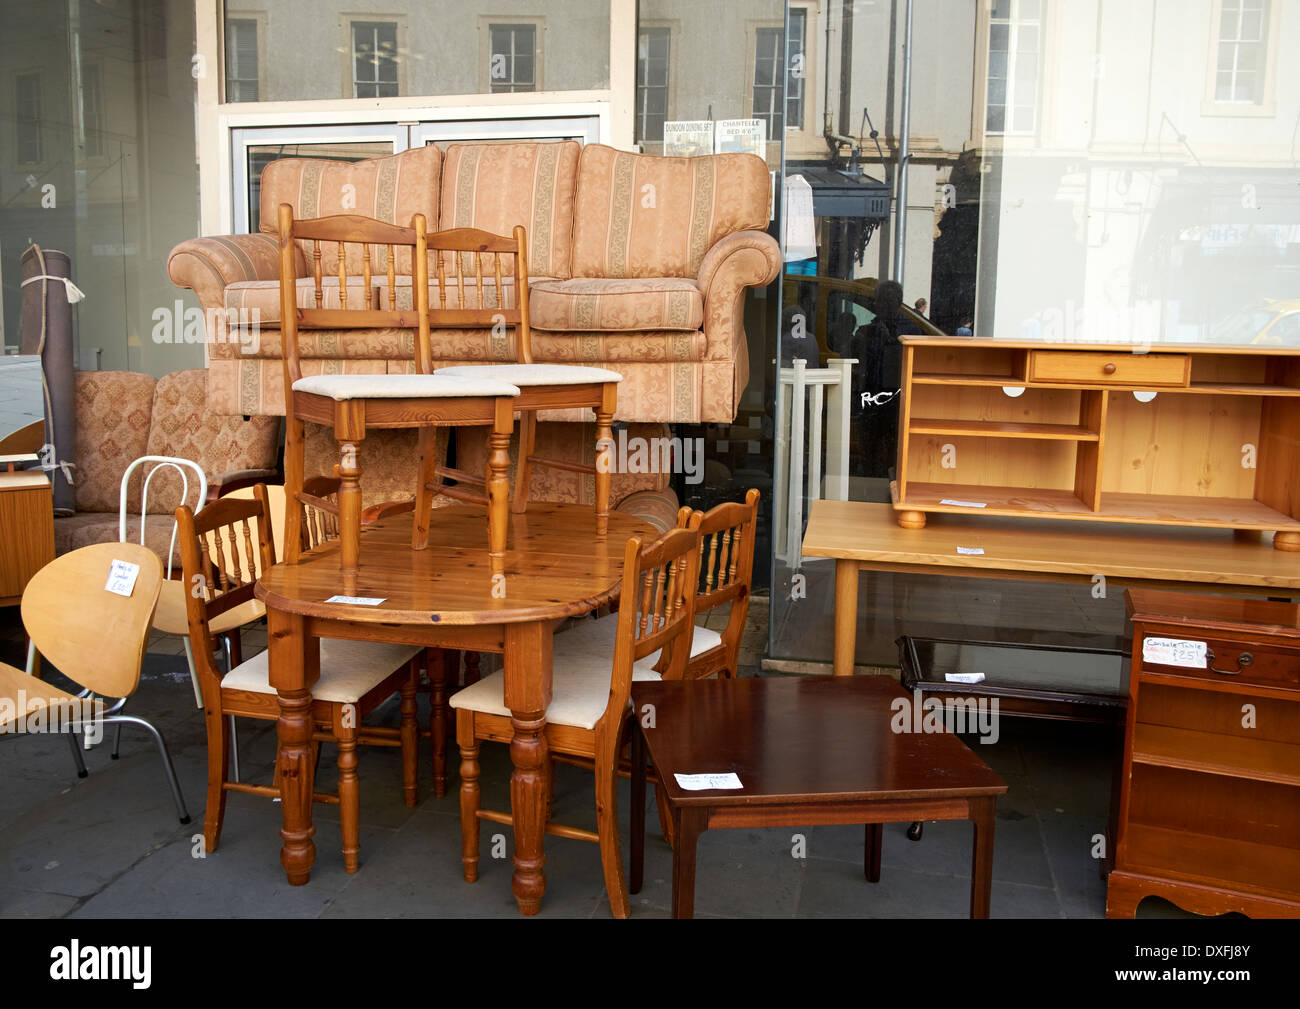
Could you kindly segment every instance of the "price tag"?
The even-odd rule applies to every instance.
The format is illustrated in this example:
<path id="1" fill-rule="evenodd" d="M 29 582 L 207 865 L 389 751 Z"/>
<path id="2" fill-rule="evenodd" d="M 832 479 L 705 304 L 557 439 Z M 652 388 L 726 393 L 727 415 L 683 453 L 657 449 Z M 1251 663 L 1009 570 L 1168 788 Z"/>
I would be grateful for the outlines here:
<path id="1" fill-rule="evenodd" d="M 737 775 L 733 772 L 717 774 L 685 774 L 675 773 L 674 776 L 679 786 L 685 790 L 691 791 L 721 789 L 738 789 L 743 787 Z"/>
<path id="2" fill-rule="evenodd" d="M 952 682 L 967 684 L 976 684 L 985 681 L 985 674 L 980 671 L 975 673 L 945 673 L 945 681 Z"/>
<path id="3" fill-rule="evenodd" d="M 140 565 L 133 563 L 115 559 L 112 563 L 109 575 L 105 587 L 107 591 L 129 598 L 132 594 L 140 572 Z"/>
<path id="4" fill-rule="evenodd" d="M 956 548 L 956 552 L 961 555 L 984 555 L 985 553 L 983 548 L 966 547 L 958 546 Z"/>
<path id="5" fill-rule="evenodd" d="M 988 505 L 984 502 L 978 502 L 955 499 L 942 499 L 940 505 L 968 508 L 983 509 Z"/>
<path id="6" fill-rule="evenodd" d="M 1148 637 L 1143 639 L 1143 661 L 1168 666 L 1203 669 L 1207 667 L 1207 644 L 1202 641 L 1153 637 Z"/>
<path id="7" fill-rule="evenodd" d="M 326 603 L 337 603 L 354 605 L 375 606 L 382 604 L 386 599 L 386 597 L 381 598 L 369 597 L 358 597 L 343 595 L 335 595 L 325 600 Z"/>

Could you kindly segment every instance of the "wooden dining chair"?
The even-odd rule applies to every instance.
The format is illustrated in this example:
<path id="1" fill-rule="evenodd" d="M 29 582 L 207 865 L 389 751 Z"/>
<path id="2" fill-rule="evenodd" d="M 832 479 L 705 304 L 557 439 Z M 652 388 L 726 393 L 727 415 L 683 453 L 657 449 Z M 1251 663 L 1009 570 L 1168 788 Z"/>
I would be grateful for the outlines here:
<path id="1" fill-rule="evenodd" d="M 222 675 L 212 658 L 212 621 L 222 613 L 245 604 L 253 595 L 255 582 L 273 563 L 268 502 L 265 487 L 258 485 L 254 500 L 220 499 L 196 515 L 186 506 L 177 509 L 182 563 L 187 586 L 189 627 L 203 695 L 208 748 L 208 780 L 204 827 L 205 851 L 218 850 L 228 792 L 235 791 L 279 798 L 279 782 L 271 786 L 232 781 L 227 777 L 231 745 L 226 723 L 229 715 L 275 721 L 280 715 L 278 694 L 269 681 L 269 655 L 265 650 Z M 414 807 L 417 795 L 416 661 L 422 650 L 415 646 L 325 639 L 320 640 L 320 678 L 312 687 L 312 716 L 315 726 L 314 743 L 338 743 L 338 796 L 315 793 L 312 800 L 339 805 L 346 872 L 357 872 L 359 849 L 359 782 L 357 772 L 357 745 L 401 746 L 405 804 Z M 401 728 L 361 725 L 362 719 L 395 693 L 401 694 Z"/>
<path id="2" fill-rule="evenodd" d="M 473 256 L 475 279 L 468 287 L 475 295 L 477 307 L 494 327 L 514 326 L 515 363 L 441 367 L 434 374 L 471 379 L 482 377 L 509 383 L 521 390 L 513 405 L 521 415 L 518 454 L 511 510 L 516 513 L 526 512 L 532 466 L 540 466 L 593 475 L 595 482 L 596 534 L 603 537 L 607 533 L 611 476 L 614 464 L 612 426 L 621 374 L 607 369 L 567 364 L 538 364 L 533 360 L 528 303 L 527 238 L 524 226 L 515 226 L 512 239 L 467 227 L 429 235 L 428 247 L 436 252 L 439 308 L 430 310 L 434 318 L 445 308 L 451 281 L 444 274 L 443 251 L 450 251 L 456 275 L 457 304 L 464 310 L 467 299 L 463 259 L 465 252 Z M 536 427 L 538 410 L 592 409 L 597 424 L 594 465 L 537 455 L 536 450 Z M 455 479 L 461 484 L 482 484 L 481 476 L 439 466 L 437 477 Z M 471 490 L 438 486 L 434 490 L 471 500 L 479 498 Z M 511 284 L 503 285 L 502 255 L 511 256 Z M 492 256 L 488 276 L 495 284 L 485 285 L 483 259 Z M 486 288 L 494 290 L 494 305 L 487 304 Z M 513 291 L 513 306 L 504 295 L 508 285 Z"/>
<path id="3" fill-rule="evenodd" d="M 138 688 L 143 658 L 164 578 L 163 562 L 149 547 L 130 543 L 103 543 L 87 546 L 58 557 L 35 574 L 24 590 L 21 606 L 23 624 L 37 653 L 83 690 L 75 694 L 0 662 L 0 733 L 20 727 L 28 732 L 39 713 L 45 730 L 67 733 L 79 777 L 88 775 L 77 734 L 92 726 L 98 731 L 111 724 L 140 726 L 153 735 L 181 824 L 190 820 L 164 737 L 148 720 L 119 712 Z M 133 583 L 124 594 L 108 590 L 110 575 L 118 561 L 137 568 Z"/>
<path id="4" fill-rule="evenodd" d="M 596 832 L 550 822 L 550 800 L 554 785 L 553 771 L 548 771 L 547 834 L 599 843 L 606 890 L 614 917 L 627 918 L 630 908 L 621 855 L 617 817 L 618 755 L 632 716 L 630 693 L 632 680 L 662 678 L 650 665 L 651 657 L 663 650 L 668 657 L 667 678 L 680 678 L 684 673 L 694 612 L 694 588 L 698 579 L 698 531 L 675 528 L 647 546 L 638 537 L 629 539 L 625 548 L 622 605 L 618 613 L 618 631 L 613 651 L 582 650 L 554 658 L 552 700 L 546 712 L 546 740 L 551 752 L 590 758 L 595 768 Z M 511 824 L 511 813 L 480 809 L 479 744 L 482 739 L 508 743 L 514 738 L 511 714 L 504 702 L 504 672 L 497 672 L 454 694 L 450 703 L 457 711 L 456 735 L 461 752 L 461 816 L 464 878 L 473 883 L 478 875 L 480 820 Z"/>
<path id="5" fill-rule="evenodd" d="M 412 548 L 426 548 L 431 509 L 430 485 L 436 460 L 435 437 L 438 426 L 480 425 L 493 429 L 486 476 L 489 551 L 494 569 L 503 569 L 509 509 L 508 450 L 518 387 L 483 376 L 461 378 L 431 374 L 426 219 L 416 213 L 409 229 L 351 214 L 296 222 L 290 204 L 280 204 L 278 218 L 280 257 L 281 321 L 286 414 L 285 485 L 290 498 L 299 499 L 304 485 L 304 421 L 331 426 L 340 451 L 338 509 L 340 571 L 345 592 L 354 592 L 359 566 L 361 511 L 360 445 L 369 429 L 418 428 L 421 461 L 412 534 Z M 399 328 L 415 330 L 414 374 L 338 374 L 303 376 L 299 348 L 300 329 L 330 330 Z M 314 307 L 299 308 L 296 260 L 297 242 L 310 242 Z M 325 308 L 322 243 L 332 243 L 337 257 L 338 307 Z M 410 257 L 413 293 L 411 310 L 396 308 L 398 250 Z M 285 561 L 295 564 L 301 550 L 300 512 L 291 507 L 286 514 Z M 349 284 L 349 245 L 361 267 L 361 285 Z M 386 271 L 385 304 L 379 304 L 376 268 Z M 477 325 L 465 318 L 460 325 Z"/>

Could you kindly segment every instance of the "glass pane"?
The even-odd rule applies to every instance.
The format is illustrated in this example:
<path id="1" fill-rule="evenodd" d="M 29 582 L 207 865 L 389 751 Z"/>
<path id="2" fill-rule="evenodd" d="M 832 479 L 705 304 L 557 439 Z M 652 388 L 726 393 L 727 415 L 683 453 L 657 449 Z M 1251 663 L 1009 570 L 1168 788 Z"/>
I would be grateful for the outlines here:
<path id="1" fill-rule="evenodd" d="M 993 24 L 990 28 L 990 50 L 997 52 L 1004 52 L 1008 51 L 1009 45 L 1009 27 L 1005 25 Z"/>

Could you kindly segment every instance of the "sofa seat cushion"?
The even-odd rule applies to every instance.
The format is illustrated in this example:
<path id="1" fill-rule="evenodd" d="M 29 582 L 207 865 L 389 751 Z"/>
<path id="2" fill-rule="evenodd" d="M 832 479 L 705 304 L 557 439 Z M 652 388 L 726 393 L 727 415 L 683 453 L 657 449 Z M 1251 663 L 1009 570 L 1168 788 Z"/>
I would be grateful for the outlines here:
<path id="1" fill-rule="evenodd" d="M 321 638 L 320 643 L 320 677 L 311 687 L 312 699 L 337 703 L 356 703 L 401 667 L 422 652 L 422 648 L 406 645 Z M 221 688 L 275 695 L 276 691 L 269 683 L 269 651 L 264 651 L 236 667 L 222 679 Z"/>
<path id="2" fill-rule="evenodd" d="M 543 281 L 530 285 L 530 322 L 535 328 L 550 331 L 698 331 L 703 323 L 703 299 L 699 288 L 693 280 L 670 277 L 649 277 L 624 279 L 588 278 L 560 281 Z"/>
<path id="3" fill-rule="evenodd" d="M 397 374 L 373 375 L 350 374 L 346 375 L 320 375 L 304 377 L 292 383 L 294 391 L 328 398 L 337 401 L 374 398 L 389 399 L 425 398 L 446 399 L 480 397 L 519 396 L 519 389 L 514 385 L 484 377 L 452 377 L 441 375 Z"/>
<path id="4" fill-rule="evenodd" d="M 258 280 L 230 283 L 225 290 L 226 325 L 237 324 L 242 328 L 252 325 L 278 327 L 281 321 L 280 284 L 278 280 Z M 319 307 L 326 309 L 342 309 L 338 279 L 335 275 L 322 277 L 322 303 Z M 299 308 L 315 308 L 315 283 L 313 277 L 303 277 L 296 280 L 296 302 Z M 347 279 L 348 307 L 360 309 L 366 307 L 362 276 L 349 275 Z M 374 298 L 375 285 L 372 278 L 369 297 Z"/>
<path id="5" fill-rule="evenodd" d="M 605 369 L 573 365 L 535 364 L 489 364 L 474 366 L 451 367 L 436 370 L 435 375 L 465 378 L 473 380 L 483 378 L 505 382 L 521 387 L 579 385 L 614 382 L 621 382 L 622 377 L 619 373 Z"/>
<path id="6" fill-rule="evenodd" d="M 119 517 L 117 511 L 109 512 L 81 512 L 54 520 L 55 551 L 58 556 L 93 544 L 117 542 L 119 538 Z M 145 524 L 145 543 L 165 564 L 175 521 L 168 515 L 149 515 Z M 134 515 L 127 513 L 128 542 L 140 543 L 140 517 L 138 511 Z M 173 572 L 178 572 L 182 563 L 178 542 L 172 553 Z"/>
<path id="7" fill-rule="evenodd" d="M 431 310 L 446 309 L 516 308 L 514 277 L 503 273 L 500 298 L 498 296 L 493 264 L 485 261 L 482 270 L 482 297 L 478 292 L 480 281 L 472 266 L 458 279 L 453 270 L 445 271 L 441 289 L 445 302 L 441 299 L 434 261 L 430 259 L 429 306 Z M 395 278 L 395 308 L 400 311 L 409 311 L 413 309 L 411 276 L 400 275 Z M 387 277 L 378 277 L 375 282 L 380 308 L 389 309 Z M 554 279 L 547 277 L 529 277 L 530 294 L 537 283 Z M 464 290 L 463 305 L 461 295 L 462 285 Z"/>

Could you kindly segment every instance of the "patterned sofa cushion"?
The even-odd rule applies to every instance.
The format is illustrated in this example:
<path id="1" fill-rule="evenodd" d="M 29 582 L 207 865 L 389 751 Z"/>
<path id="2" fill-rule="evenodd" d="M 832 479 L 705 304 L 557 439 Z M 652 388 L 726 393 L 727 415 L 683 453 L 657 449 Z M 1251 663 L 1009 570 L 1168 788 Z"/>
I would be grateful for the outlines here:
<path id="1" fill-rule="evenodd" d="M 197 462 L 209 478 L 226 473 L 248 470 L 274 470 L 277 466 L 279 422 L 277 417 L 253 416 L 248 419 L 216 413 L 207 407 L 207 371 L 201 368 L 169 373 L 158 380 L 154 391 L 151 423 L 146 453 L 184 458 Z M 149 511 L 167 513 L 174 510 L 181 497 L 180 477 L 169 468 L 155 476 L 150 484 Z M 187 503 L 194 504 L 193 491 Z"/>
<path id="2" fill-rule="evenodd" d="M 653 277 L 621 279 L 586 278 L 530 284 L 530 318 L 533 329 L 564 332 L 665 330 L 690 332 L 701 328 L 703 321 L 703 303 L 701 293 L 694 281 L 682 278 Z"/>
<path id="3" fill-rule="evenodd" d="M 622 152 L 600 144 L 587 144 L 581 152 L 574 213 L 573 277 L 697 277 L 705 253 L 727 234 L 746 229 L 766 230 L 769 220 L 770 182 L 767 164 L 755 155 L 738 153 L 689 158 L 649 156 Z"/>
<path id="4" fill-rule="evenodd" d="M 308 219 L 350 213 L 408 227 L 414 214 L 425 214 L 430 231 L 437 229 L 439 191 L 442 168 L 442 153 L 436 146 L 430 145 L 389 156 L 353 162 L 290 158 L 270 162 L 262 172 L 260 199 L 260 231 L 276 235 L 278 206 L 284 202 L 293 206 L 295 219 Z M 322 243 L 322 268 L 325 273 L 337 273 L 337 244 Z M 361 273 L 363 253 L 358 245 L 346 246 L 348 272 Z M 409 274 L 412 269 L 409 248 L 397 248 L 395 270 Z M 300 239 L 299 244 L 311 272 L 311 243 Z M 372 264 L 374 269 L 387 268 L 384 250 Z"/>
<path id="5" fill-rule="evenodd" d="M 448 146 L 444 156 L 438 230 L 469 227 L 508 236 L 517 224 L 527 228 L 529 275 L 569 278 L 572 247 L 573 202 L 580 148 L 575 140 L 552 143 L 458 143 Z M 503 269 L 514 270 L 509 257 L 502 257 Z M 470 274 L 474 272 L 472 261 L 466 257 Z M 446 254 L 446 261 L 450 266 L 452 254 Z"/>
<path id="6" fill-rule="evenodd" d="M 152 376 L 124 371 L 76 373 L 77 425 L 74 482 L 76 510 L 81 512 L 118 512 L 121 478 L 130 462 L 147 453 L 156 380 Z M 129 508 L 138 509 L 139 500 L 137 493 L 128 497 Z"/>

